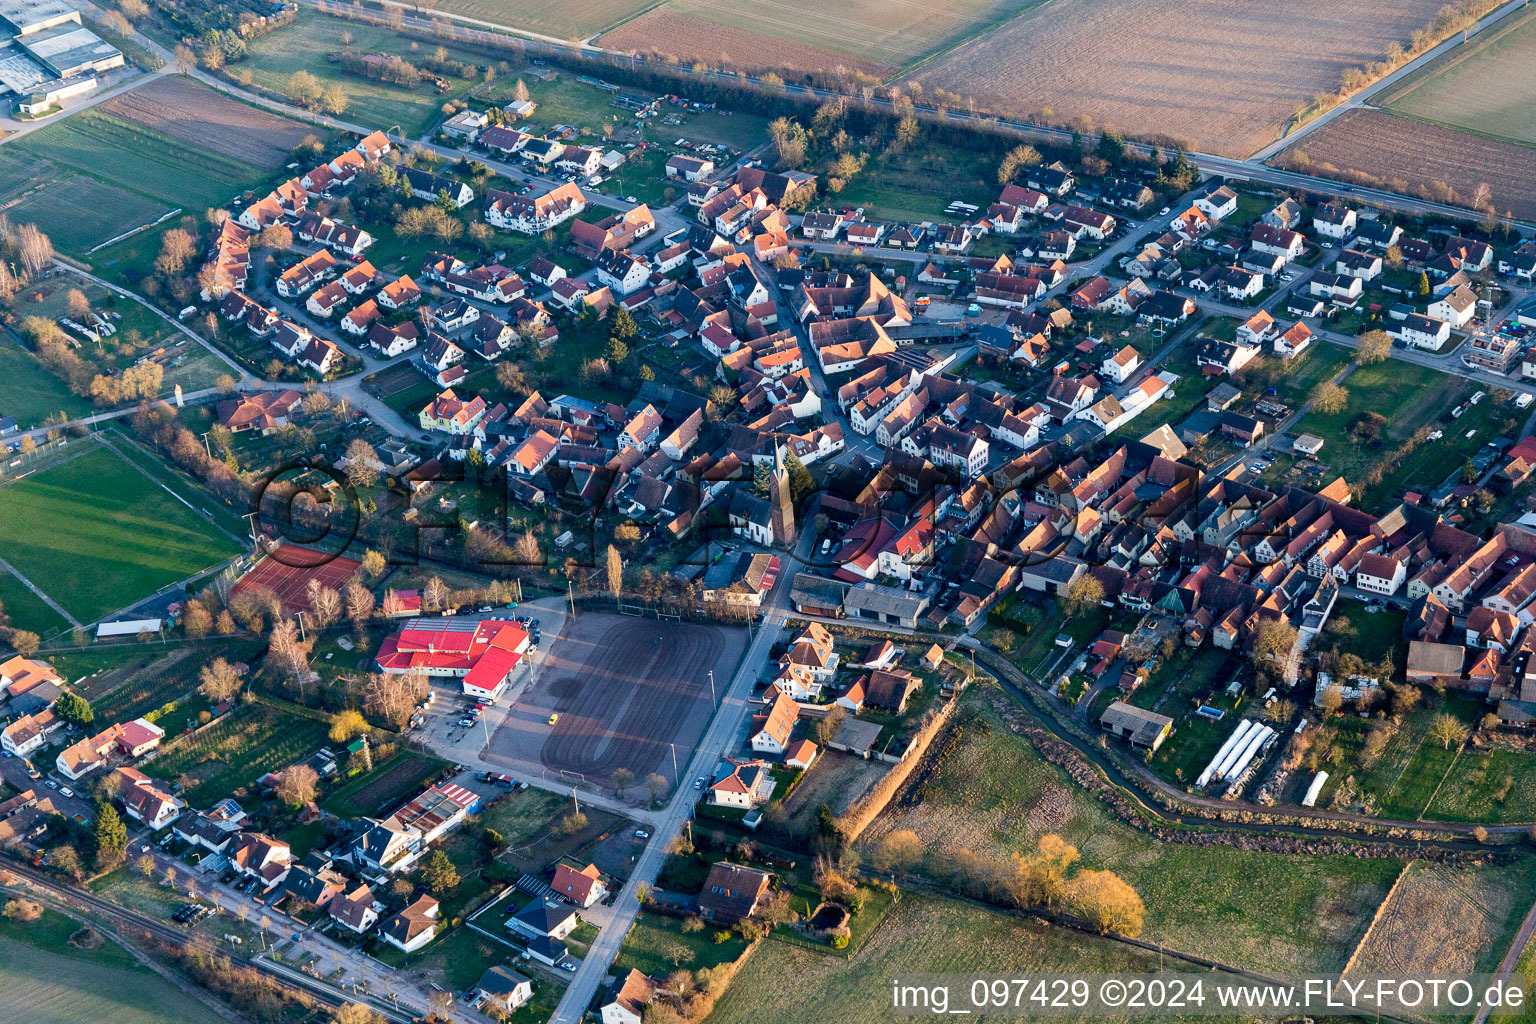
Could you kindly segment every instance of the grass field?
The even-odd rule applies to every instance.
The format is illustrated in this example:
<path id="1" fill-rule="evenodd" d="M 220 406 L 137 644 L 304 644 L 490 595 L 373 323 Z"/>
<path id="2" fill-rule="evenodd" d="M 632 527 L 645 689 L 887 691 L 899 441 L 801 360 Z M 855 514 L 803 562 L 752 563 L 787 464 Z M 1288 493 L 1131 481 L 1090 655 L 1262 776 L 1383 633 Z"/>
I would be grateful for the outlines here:
<path id="1" fill-rule="evenodd" d="M 206 207 L 224 205 L 235 194 L 264 177 L 264 171 L 254 169 L 237 157 L 217 153 L 92 108 L 40 130 L 18 143 L 25 151 L 198 214 Z"/>
<path id="2" fill-rule="evenodd" d="M 763 1019 L 763 1007 L 778 1007 L 789 1012 L 774 1019 L 789 1022 L 834 1021 L 859 1024 L 891 1021 L 891 979 L 917 974 L 1033 974 L 1099 972 L 1150 972 L 1158 969 L 1156 954 L 1095 937 L 1041 925 L 970 904 L 905 893 L 862 948 L 846 959 L 779 941 L 765 941 L 752 952 L 709 1018 L 710 1024 L 756 1024 Z M 1052 1019 L 1073 1020 L 1070 1014 Z"/>
<path id="3" fill-rule="evenodd" d="M 910 151 L 891 157 L 882 157 L 869 161 L 864 171 L 853 177 L 837 198 L 837 202 L 855 206 L 872 207 L 869 217 L 890 220 L 949 220 L 944 211 L 950 203 L 957 200 L 985 206 L 995 199 L 997 190 L 993 169 L 963 151 L 951 146 L 924 142 Z"/>
<path id="4" fill-rule="evenodd" d="M 89 414 L 92 407 L 88 401 L 71 393 L 65 383 L 45 369 L 29 351 L 9 335 L 0 335 L 0 415 L 14 416 L 22 427 L 40 424 L 51 414 L 62 412 L 71 418 Z"/>
<path id="5" fill-rule="evenodd" d="M 90 622 L 235 554 L 239 548 L 165 491 L 149 485 L 141 473 L 108 449 L 95 448 L 64 463 L 0 489 L 0 542 L 8 561 L 83 622 Z"/>
<path id="6" fill-rule="evenodd" d="M 633 968 L 658 978 L 676 969 L 669 951 L 680 945 L 689 952 L 682 961 L 682 965 L 695 971 L 736 960 L 746 948 L 746 942 L 735 934 L 725 943 L 716 943 L 710 929 L 687 934 L 680 929 L 683 919 L 641 912 L 626 937 L 617 961 L 618 968 L 622 971 Z"/>
<path id="7" fill-rule="evenodd" d="M 1241 0 L 1214 0 L 1194 6 L 1182 0 L 1062 0 L 1028 10 L 1004 26 L 924 67 L 917 77 L 928 87 L 941 87 L 974 99 L 988 110 L 1037 116 L 1046 109 L 1057 124 L 1079 117 L 1144 136 L 1160 133 L 1195 143 L 1200 151 L 1242 157 L 1275 139 L 1301 103 L 1320 90 L 1336 88 L 1344 70 L 1378 59 L 1392 42 L 1403 43 L 1436 13 L 1441 0 L 1415 0 L 1386 6 L 1374 0 L 1349 0 L 1321 7 L 1298 0 L 1285 0 L 1265 7 L 1261 45 L 1256 45 L 1254 13 Z"/>
<path id="8" fill-rule="evenodd" d="M 1411 864 L 1370 934 L 1361 945 L 1351 972 L 1362 975 L 1449 976 L 1493 971 L 1504 956 L 1516 930 L 1530 906 L 1532 886 L 1536 881 L 1536 858 L 1527 857 L 1511 865 L 1453 869 L 1425 863 Z"/>
<path id="9" fill-rule="evenodd" d="M 4 937 L 0 942 L 0 1017 L 29 1024 L 77 1024 L 82 1021 L 111 1020 L 120 1024 L 160 1024 L 171 1019 L 181 1024 L 222 1024 L 223 1019 L 209 1007 L 147 969 L 125 963 L 126 952 L 111 943 L 87 954 L 77 955 L 62 952 L 70 946 L 48 942 L 46 948 Z M 65 939 L 77 926 L 71 920 L 62 934 Z M 21 928 L 45 924 L 45 918 Z"/>
<path id="10" fill-rule="evenodd" d="M 13 627 L 32 631 L 44 636 L 67 625 L 66 621 L 11 573 L 0 570 L 0 605 Z"/>
<path id="11" fill-rule="evenodd" d="M 1345 409 L 1338 413 L 1310 412 L 1291 428 L 1293 433 L 1311 433 L 1326 441 L 1319 460 L 1332 472 L 1342 474 L 1351 481 L 1360 481 L 1367 470 L 1422 427 L 1440 427 L 1446 435 L 1437 441 L 1424 443 L 1395 467 L 1389 467 L 1379 484 L 1370 488 L 1360 503 L 1363 508 L 1383 510 L 1395 502 L 1410 482 L 1419 490 L 1430 489 L 1502 430 L 1501 418 L 1509 414 L 1509 408 L 1492 401 L 1483 401 L 1456 420 L 1449 419 L 1449 411 L 1479 388 L 1475 383 L 1428 368 L 1394 359 L 1356 369 L 1343 383 L 1349 395 Z M 1382 432 L 1383 449 L 1377 451 L 1355 441 L 1348 431 L 1357 418 L 1368 412 L 1377 412 L 1389 420 Z"/>
<path id="12" fill-rule="evenodd" d="M 204 807 L 255 783 L 265 773 L 282 769 L 308 755 L 325 742 L 329 728 L 323 720 L 290 714 L 260 703 L 240 707 L 201 733 L 166 747 L 147 769 L 153 776 L 171 780 L 182 779 L 188 785 L 183 797 L 195 805 Z"/>
<path id="13" fill-rule="evenodd" d="M 176 207 L 172 204 L 145 196 L 83 174 L 66 173 L 39 190 L 32 192 L 7 211 L 15 223 L 34 223 L 47 234 L 60 250 L 82 256 L 91 248 L 135 227 L 153 222 Z M 81 210 L 91 210 L 91 217 L 80 216 Z"/>
<path id="14" fill-rule="evenodd" d="M 447 762 L 413 751 L 401 751 L 370 772 L 353 778 L 329 791 L 321 801 L 321 808 L 344 818 L 354 818 L 367 815 L 375 815 L 392 809 L 421 790 L 425 781 L 446 766 Z"/>
<path id="15" fill-rule="evenodd" d="M 326 85 L 339 84 L 351 101 L 343 117 L 350 122 L 383 129 L 398 124 L 407 135 L 420 135 L 440 117 L 442 104 L 469 91 L 466 83 L 459 82 L 450 94 L 439 94 L 434 87 L 424 84 L 412 89 L 350 75 L 327 61 L 327 55 L 350 47 L 359 53 L 393 52 L 410 60 L 414 43 L 385 28 L 360 24 L 302 9 L 295 24 L 249 42 L 247 58 L 239 64 L 239 70 L 250 72 L 255 85 L 286 94 L 290 77 L 300 69 L 312 73 Z M 479 63 L 484 60 L 450 51 L 450 55 Z M 351 36 L 352 43 L 343 42 L 343 34 Z"/>
<path id="16" fill-rule="evenodd" d="M 930 850 L 948 854 L 964 849 L 995 858 L 1031 848 L 1042 834 L 1055 833 L 1080 848 L 1085 866 L 1114 870 L 1136 888 L 1146 907 L 1145 937 L 1177 949 L 1263 970 L 1338 970 L 1402 866 L 1397 860 L 1281 855 L 1227 848 L 1162 843 L 1116 820 L 1057 769 L 1043 761 L 1028 742 L 1010 730 L 1007 719 L 1023 714 L 997 691 L 978 687 L 969 692 L 956 722 L 963 738 L 930 780 L 900 796 L 864 835 L 868 844 L 894 829 L 912 829 Z"/>
<path id="17" fill-rule="evenodd" d="M 1507 16 L 1497 24 L 1373 97 L 1373 104 L 1391 112 L 1528 144 L 1536 144 L 1536 77 L 1529 72 L 1536 62 L 1536 10 L 1528 9 Z"/>
<path id="18" fill-rule="evenodd" d="M 1450 767 L 1438 792 L 1423 815 L 1430 819 L 1475 821 L 1492 824 L 1536 822 L 1536 757 L 1529 753 L 1501 749 L 1481 750 L 1467 747 Z"/>

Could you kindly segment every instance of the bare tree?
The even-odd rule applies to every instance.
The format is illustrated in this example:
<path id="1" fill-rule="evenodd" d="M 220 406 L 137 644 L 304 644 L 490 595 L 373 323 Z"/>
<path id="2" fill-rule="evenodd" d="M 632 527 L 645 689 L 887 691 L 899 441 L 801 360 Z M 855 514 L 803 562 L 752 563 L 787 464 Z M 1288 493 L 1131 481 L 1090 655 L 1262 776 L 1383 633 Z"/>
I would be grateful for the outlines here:
<path id="1" fill-rule="evenodd" d="M 239 669 L 221 656 L 203 667 L 199 674 L 200 684 L 199 691 L 215 704 L 233 698 L 240 690 L 244 681 Z"/>
<path id="2" fill-rule="evenodd" d="M 283 772 L 275 791 L 276 796 L 291 808 L 301 807 L 314 799 L 317 791 L 318 775 L 315 769 L 305 764 L 299 764 L 290 767 Z"/>
<path id="3" fill-rule="evenodd" d="M 373 593 L 366 587 L 358 583 L 352 583 L 347 585 L 343 593 L 348 617 L 360 632 L 374 611 L 375 601 Z"/>
<path id="4" fill-rule="evenodd" d="M 448 587 L 440 577 L 434 575 L 428 581 L 423 591 L 422 597 L 426 610 L 439 611 L 443 609 L 448 595 Z"/>
<path id="5" fill-rule="evenodd" d="M 308 582 L 306 591 L 315 626 L 321 628 L 331 625 L 339 618 L 341 610 L 341 595 L 334 589 L 324 585 L 317 579 L 311 578 Z"/>

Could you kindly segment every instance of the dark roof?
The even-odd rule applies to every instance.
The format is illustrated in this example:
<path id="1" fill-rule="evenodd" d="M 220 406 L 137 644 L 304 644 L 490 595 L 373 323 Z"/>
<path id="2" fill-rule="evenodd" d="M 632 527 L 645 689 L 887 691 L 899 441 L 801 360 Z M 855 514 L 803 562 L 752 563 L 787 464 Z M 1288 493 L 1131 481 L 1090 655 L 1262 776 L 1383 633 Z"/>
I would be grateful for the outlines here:
<path id="1" fill-rule="evenodd" d="M 707 911 L 717 918 L 736 920 L 749 916 L 768 886 L 770 874 L 755 869 L 722 861 L 712 865 L 698 899 L 700 911 Z"/>

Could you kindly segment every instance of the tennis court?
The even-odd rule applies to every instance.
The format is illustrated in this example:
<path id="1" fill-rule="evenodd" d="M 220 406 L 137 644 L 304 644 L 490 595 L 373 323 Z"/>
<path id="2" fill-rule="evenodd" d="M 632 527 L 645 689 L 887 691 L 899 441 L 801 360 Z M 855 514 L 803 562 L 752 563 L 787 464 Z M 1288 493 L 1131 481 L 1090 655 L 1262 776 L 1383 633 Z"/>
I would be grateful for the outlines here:
<path id="1" fill-rule="evenodd" d="M 311 611 L 307 591 L 310 579 L 318 580 L 322 586 L 339 590 L 360 566 L 360 561 L 285 543 L 279 546 L 260 560 L 233 588 L 234 593 L 255 590 L 273 591 L 281 600 L 283 608 L 292 611 Z"/>

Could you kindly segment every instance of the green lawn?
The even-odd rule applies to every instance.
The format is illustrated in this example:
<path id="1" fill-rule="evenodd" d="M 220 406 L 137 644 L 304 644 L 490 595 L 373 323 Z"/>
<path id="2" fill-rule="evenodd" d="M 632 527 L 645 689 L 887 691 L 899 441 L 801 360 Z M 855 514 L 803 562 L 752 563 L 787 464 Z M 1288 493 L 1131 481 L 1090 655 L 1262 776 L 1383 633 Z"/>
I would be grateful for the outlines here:
<path id="1" fill-rule="evenodd" d="M 992 174 L 993 164 L 970 153 L 945 144 L 919 143 L 907 152 L 891 156 L 873 154 L 862 172 L 852 178 L 843 190 L 827 200 L 837 205 L 865 206 L 867 217 L 885 220 L 961 220 L 966 218 L 947 216 L 944 211 L 950 203 L 957 200 L 978 205 L 983 210 L 996 199 L 999 188 Z"/>
<path id="2" fill-rule="evenodd" d="M 41 424 L 49 415 L 62 412 L 70 419 L 88 414 L 93 409 L 88 401 L 72 393 L 64 382 L 44 368 L 31 353 L 7 334 L 0 337 L 0 415 L 15 417 L 19 425 L 25 427 Z"/>
<path id="3" fill-rule="evenodd" d="M 714 936 L 715 929 L 708 925 L 702 930 L 691 933 L 682 932 L 682 919 L 642 911 L 626 937 L 615 964 L 622 972 L 633 968 L 654 976 L 662 976 L 681 966 L 693 971 L 736 960 L 746 948 L 746 942 L 734 933 L 723 943 L 716 943 Z"/>
<path id="4" fill-rule="evenodd" d="M 1474 821 L 1495 824 L 1536 822 L 1536 755 L 1504 749 L 1479 750 L 1468 747 L 1450 768 L 1439 791 L 1423 816 L 1430 819 Z"/>
<path id="5" fill-rule="evenodd" d="M 290 77 L 301 69 L 315 75 L 325 85 L 339 84 L 350 99 L 343 119 L 366 126 L 386 129 L 397 124 L 408 136 L 420 136 L 441 117 L 441 105 L 468 92 L 468 83 L 456 82 L 449 94 L 441 94 L 427 82 L 412 89 L 349 74 L 328 60 L 328 55 L 350 47 L 358 54 L 393 53 L 408 59 L 428 56 L 435 47 L 416 43 L 388 29 L 351 22 L 305 9 L 300 11 L 296 24 L 250 41 L 246 58 L 230 68 L 233 73 L 249 72 L 254 84 L 286 95 Z M 481 64 L 485 58 L 450 51 L 450 57 Z"/>
<path id="6" fill-rule="evenodd" d="M 141 473 L 111 451 L 97 447 L 64 463 L 0 489 L 0 543 L 9 562 L 83 622 L 90 622 L 235 554 L 239 548 L 165 491 L 149 484 Z"/>
<path id="7" fill-rule="evenodd" d="M 325 721 L 288 713 L 261 703 L 241 706 L 197 736 L 167 746 L 145 770 L 159 778 L 184 781 L 188 786 L 183 796 L 195 806 L 204 807 L 253 785 L 265 773 L 282 769 L 298 761 L 325 743 L 329 729 Z"/>
<path id="8" fill-rule="evenodd" d="M 1312 433 L 1326 442 L 1319 458 L 1330 472 L 1344 475 L 1351 482 L 1369 485 L 1359 506 L 1368 510 L 1383 510 L 1397 501 L 1405 489 L 1431 490 L 1486 442 L 1508 429 L 1513 422 L 1505 405 L 1487 399 L 1452 421 L 1449 412 L 1479 388 L 1474 382 L 1392 358 L 1384 362 L 1358 368 L 1343 382 L 1349 398 L 1344 409 L 1337 413 L 1310 412 L 1292 428 L 1293 433 Z M 1378 450 L 1354 440 L 1349 429 L 1360 416 L 1374 412 L 1387 418 Z M 1444 432 L 1442 439 L 1426 442 L 1394 464 L 1387 461 L 1392 451 L 1422 428 L 1438 428 Z M 1383 463 L 1381 480 L 1373 485 L 1365 477 L 1375 465 Z"/>

